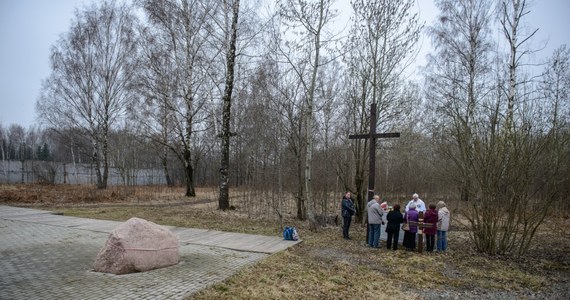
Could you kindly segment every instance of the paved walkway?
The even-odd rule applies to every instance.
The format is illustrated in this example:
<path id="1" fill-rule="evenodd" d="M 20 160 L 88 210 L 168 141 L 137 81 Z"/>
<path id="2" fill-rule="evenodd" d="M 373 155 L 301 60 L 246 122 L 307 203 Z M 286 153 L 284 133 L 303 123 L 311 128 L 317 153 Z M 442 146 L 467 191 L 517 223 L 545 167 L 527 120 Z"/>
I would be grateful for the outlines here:
<path id="1" fill-rule="evenodd" d="M 286 241 L 279 237 L 272 237 L 173 227 L 168 227 L 178 236 L 180 243 L 180 263 L 175 266 L 146 272 L 123 275 L 104 274 L 91 271 L 95 257 L 106 241 L 109 232 L 121 222 L 97 220 L 55 215 L 48 211 L 12 207 L 0 205 L 0 299 L 181 299 L 208 286 L 222 281 L 234 274 L 241 268 L 296 244 L 298 242 Z"/>

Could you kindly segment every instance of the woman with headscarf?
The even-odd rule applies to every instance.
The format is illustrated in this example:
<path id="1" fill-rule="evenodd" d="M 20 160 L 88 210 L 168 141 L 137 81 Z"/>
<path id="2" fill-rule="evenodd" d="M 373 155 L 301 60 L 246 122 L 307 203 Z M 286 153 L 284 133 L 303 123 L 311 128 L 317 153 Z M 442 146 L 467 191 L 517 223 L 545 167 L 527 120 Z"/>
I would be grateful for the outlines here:
<path id="1" fill-rule="evenodd" d="M 450 212 L 447 208 L 445 202 L 439 201 L 437 205 L 438 212 L 437 233 L 437 252 L 445 252 L 447 248 L 447 231 L 449 230 L 450 222 Z"/>
<path id="2" fill-rule="evenodd" d="M 409 226 L 409 230 L 405 230 L 404 235 L 403 245 L 407 251 L 411 251 L 415 250 L 416 244 L 416 235 L 418 228 L 417 224 L 419 216 L 418 212 L 416 210 L 416 203 L 410 203 L 408 208 L 410 209 L 405 213 L 404 218 L 404 223 L 407 223 Z"/>

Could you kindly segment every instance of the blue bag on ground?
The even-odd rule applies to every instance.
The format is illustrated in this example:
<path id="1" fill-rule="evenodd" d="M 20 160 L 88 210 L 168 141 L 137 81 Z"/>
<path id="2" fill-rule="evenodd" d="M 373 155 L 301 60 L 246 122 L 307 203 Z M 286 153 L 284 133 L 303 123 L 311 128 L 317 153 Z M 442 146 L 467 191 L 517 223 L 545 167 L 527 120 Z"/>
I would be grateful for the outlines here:
<path id="1" fill-rule="evenodd" d="M 294 240 L 294 241 L 298 240 L 299 237 L 297 231 L 295 227 L 292 227 L 286 226 L 283 232 L 283 236 L 285 240 Z"/>

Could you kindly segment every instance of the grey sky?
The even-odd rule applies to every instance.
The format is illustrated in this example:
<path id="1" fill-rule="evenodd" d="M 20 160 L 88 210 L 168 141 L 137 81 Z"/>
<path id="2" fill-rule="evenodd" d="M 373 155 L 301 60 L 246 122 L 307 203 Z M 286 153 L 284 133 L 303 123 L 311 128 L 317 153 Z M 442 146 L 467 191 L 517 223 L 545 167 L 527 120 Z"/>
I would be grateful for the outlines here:
<path id="1" fill-rule="evenodd" d="M 60 35 L 68 30 L 70 21 L 73 17 L 75 8 L 91 2 L 90 0 L 0 0 L 0 125 L 7 127 L 11 124 L 16 123 L 27 128 L 32 125 L 37 124 L 36 120 L 35 103 L 40 91 L 41 81 L 49 75 L 49 49 L 57 40 Z M 538 46 L 549 40 L 548 47 L 540 54 L 545 57 L 551 56 L 552 50 L 562 44 L 570 45 L 570 35 L 567 31 L 570 26 L 570 18 L 567 14 L 570 10 L 570 0 L 531 0 L 531 13 L 528 17 L 527 22 L 530 27 L 540 29 L 534 43 Z M 421 16 L 430 26 L 436 13 L 434 9 L 432 0 L 417 0 L 421 9 Z M 418 62 L 423 64 L 425 55 L 429 47 L 429 40 L 424 39 Z M 344 3 L 348 4 L 349 0 L 338 0 L 340 6 Z"/>
<path id="2" fill-rule="evenodd" d="M 0 0 L 0 123 L 3 127 L 7 127 L 14 122 L 27 128 L 36 122 L 35 103 L 40 91 L 41 81 L 49 75 L 49 49 L 57 40 L 60 34 L 67 31 L 76 6 L 78 7 L 87 1 L 80 0 Z"/>

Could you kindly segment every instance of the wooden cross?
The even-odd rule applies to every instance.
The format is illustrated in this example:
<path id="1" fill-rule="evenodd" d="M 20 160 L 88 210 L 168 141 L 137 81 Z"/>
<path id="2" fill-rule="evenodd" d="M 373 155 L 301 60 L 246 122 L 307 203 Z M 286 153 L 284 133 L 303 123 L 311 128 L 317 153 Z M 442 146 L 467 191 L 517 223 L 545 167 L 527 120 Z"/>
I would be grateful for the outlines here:
<path id="1" fill-rule="evenodd" d="M 423 229 L 426 228 L 432 228 L 434 224 L 428 223 L 424 223 L 424 212 L 420 211 L 418 217 L 418 222 L 412 221 L 409 222 L 410 226 L 417 226 L 418 228 L 417 234 L 418 246 L 418 252 L 421 253 L 423 252 Z"/>
<path id="2" fill-rule="evenodd" d="M 376 103 L 372 103 L 371 106 L 370 129 L 369 133 L 365 134 L 349 135 L 349 139 L 370 139 L 369 161 L 368 200 L 372 199 L 374 195 L 375 170 L 376 160 L 376 139 L 381 138 L 395 138 L 400 137 L 400 133 L 376 133 Z"/>

